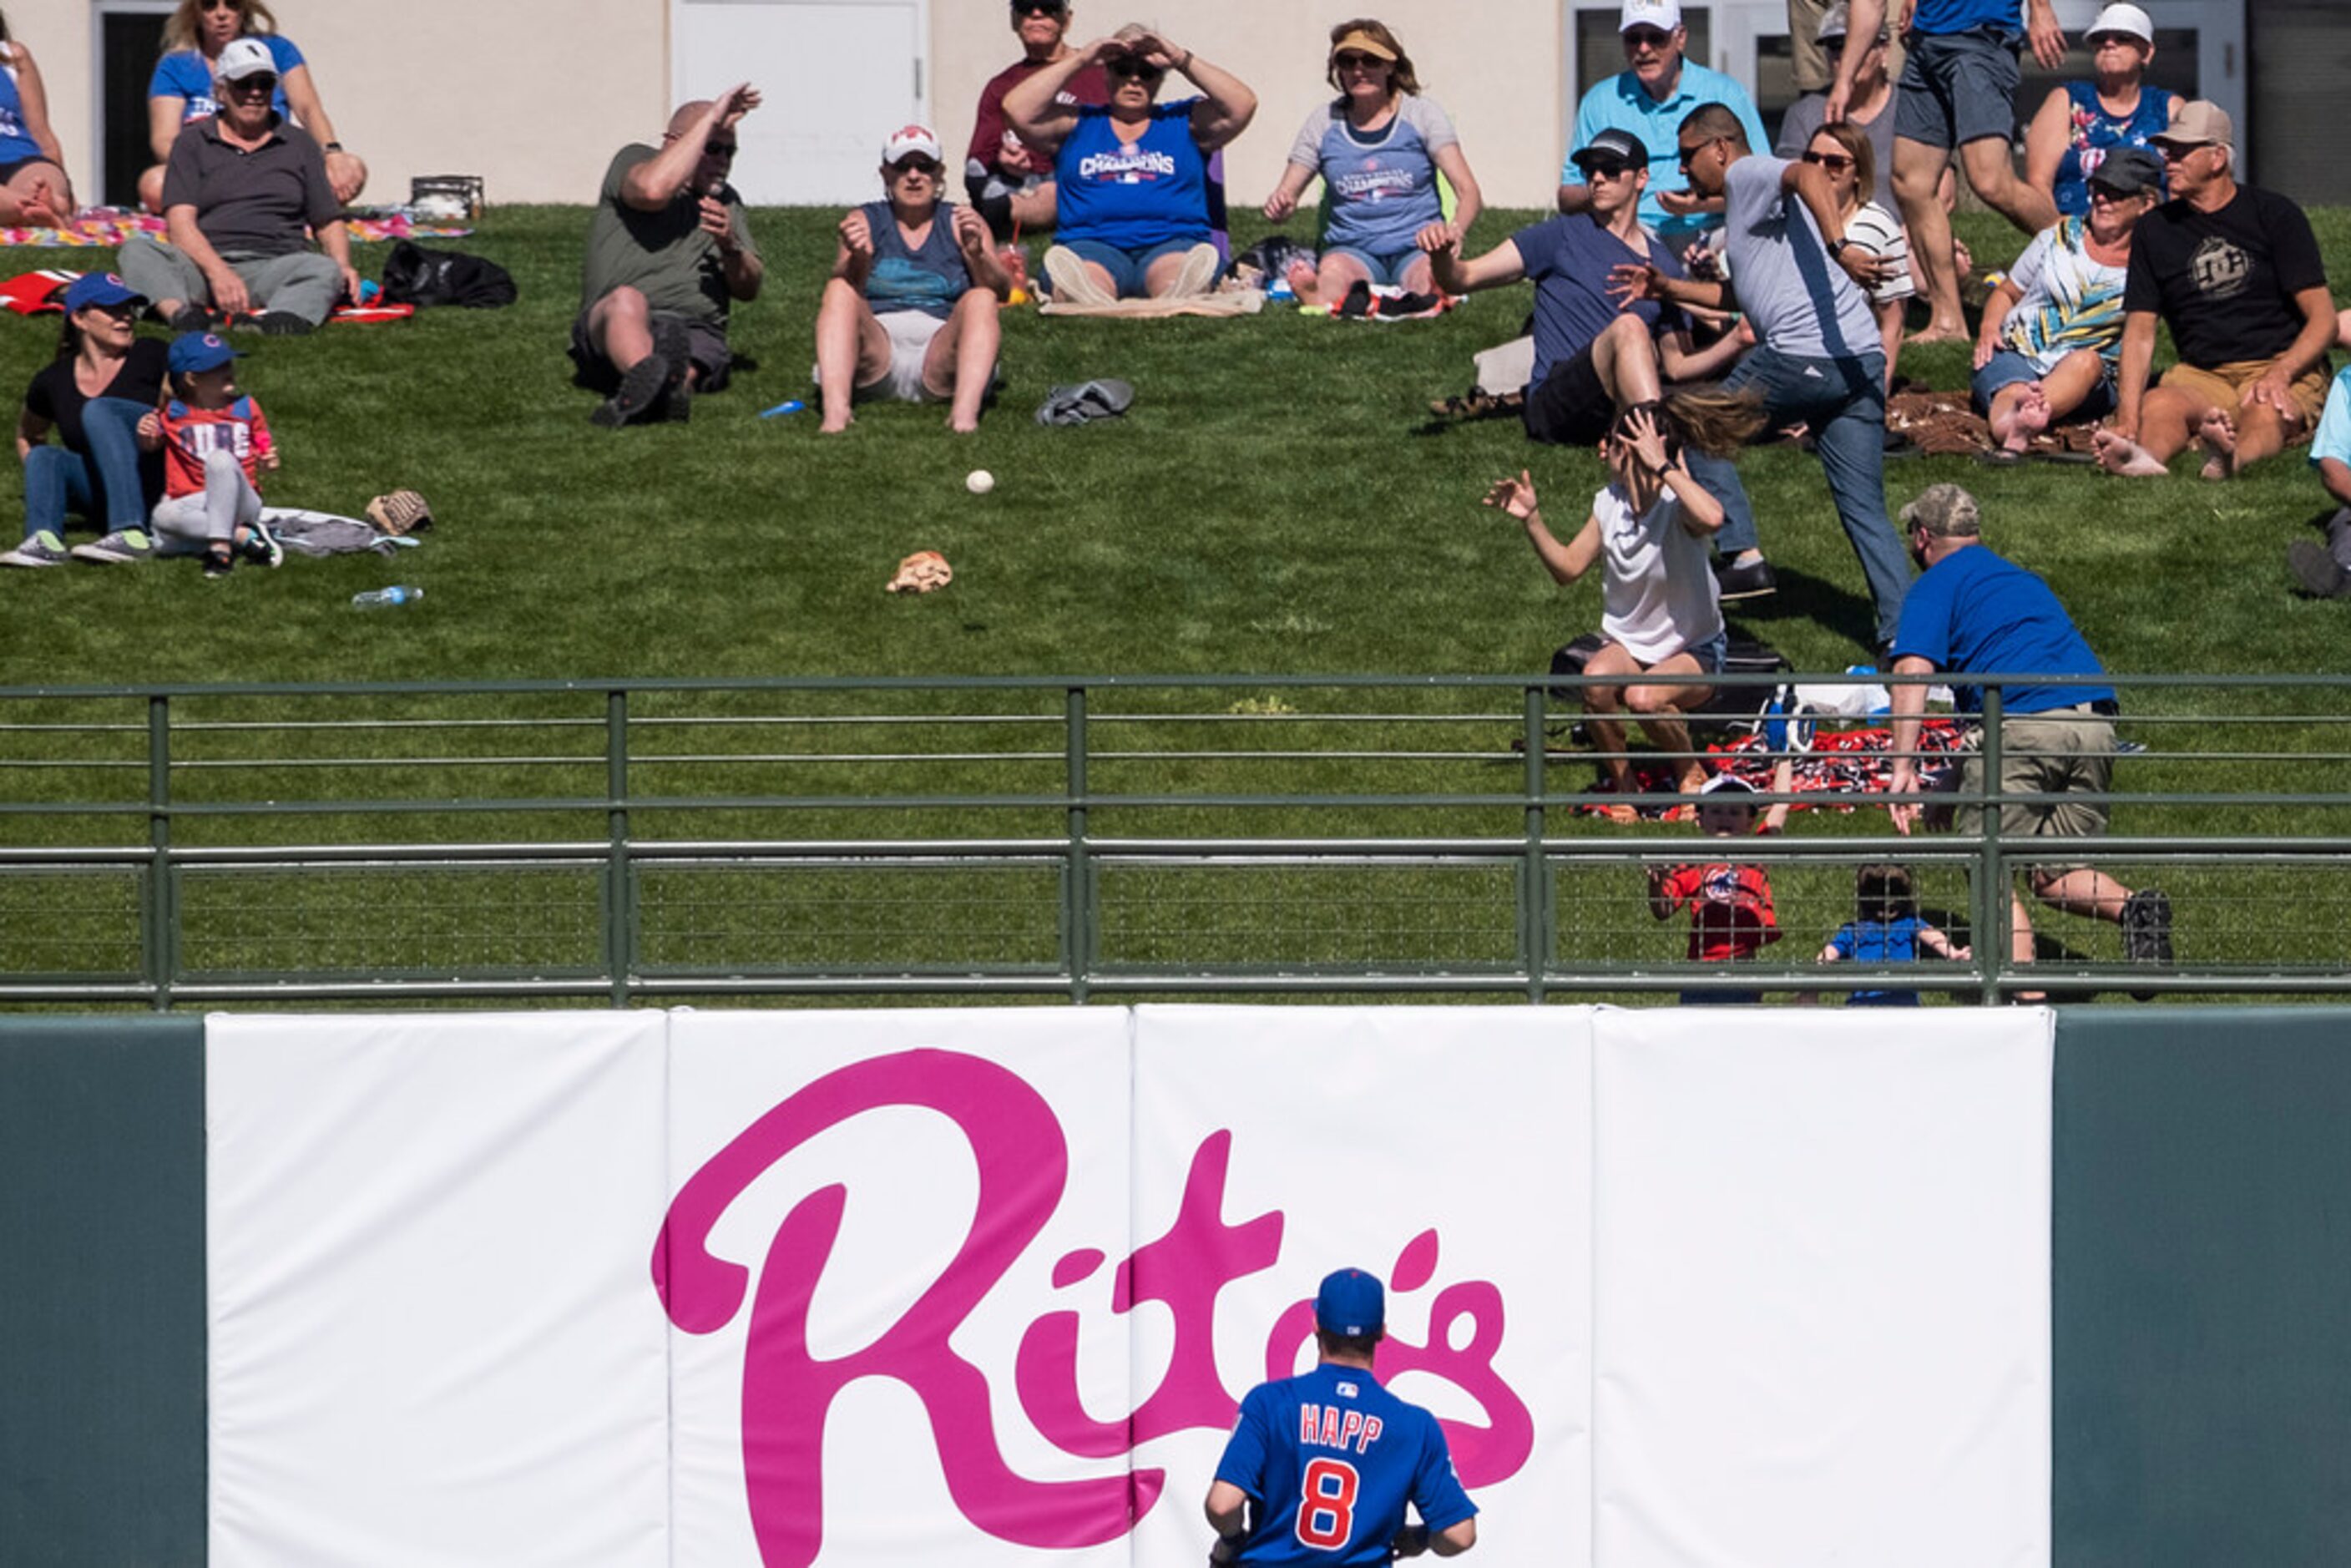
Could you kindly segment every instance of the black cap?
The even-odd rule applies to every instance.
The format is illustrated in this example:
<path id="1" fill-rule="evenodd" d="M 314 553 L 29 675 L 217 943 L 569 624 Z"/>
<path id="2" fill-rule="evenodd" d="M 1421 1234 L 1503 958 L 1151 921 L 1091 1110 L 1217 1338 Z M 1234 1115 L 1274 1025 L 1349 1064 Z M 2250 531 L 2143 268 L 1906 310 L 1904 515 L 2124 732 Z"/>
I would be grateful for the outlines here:
<path id="1" fill-rule="evenodd" d="M 1589 172 L 1593 162 L 1602 161 L 1623 163 L 1646 171 L 1650 161 L 1648 150 L 1639 138 L 1628 131 L 1613 128 L 1601 131 L 1588 145 L 1572 153 L 1571 161 L 1578 169 Z"/>
<path id="2" fill-rule="evenodd" d="M 2159 193 L 2163 190 L 2164 167 L 2154 154 L 2139 147 L 2124 146 L 2108 150 L 2104 159 L 2088 177 L 2087 183 L 2121 196 Z"/>

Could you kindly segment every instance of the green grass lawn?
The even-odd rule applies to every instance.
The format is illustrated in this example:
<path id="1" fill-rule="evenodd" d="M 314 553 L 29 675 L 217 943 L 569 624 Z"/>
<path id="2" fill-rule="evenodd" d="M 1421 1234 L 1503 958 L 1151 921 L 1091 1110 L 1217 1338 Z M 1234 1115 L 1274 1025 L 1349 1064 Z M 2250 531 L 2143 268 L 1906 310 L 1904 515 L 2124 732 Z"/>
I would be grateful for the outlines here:
<path id="1" fill-rule="evenodd" d="M 950 438 L 935 408 L 871 407 L 845 438 L 819 438 L 812 413 L 760 421 L 758 409 L 805 396 L 814 307 L 830 255 L 831 214 L 778 209 L 756 214 L 771 285 L 738 319 L 737 344 L 758 364 L 685 425 L 607 433 L 590 427 L 563 357 L 584 214 L 553 207 L 494 211 L 467 246 L 513 270 L 522 302 L 500 312 L 428 311 L 412 323 L 252 342 L 245 380 L 268 409 L 287 458 L 273 497 L 344 510 L 400 484 L 423 490 L 443 521 L 427 548 L 392 563 L 360 557 L 204 582 L 193 566 L 0 573 L 0 682 L 1098 672 L 1492 672 L 1541 668 L 1553 646 L 1597 622 L 1598 582 L 1555 589 L 1508 521 L 1474 505 L 1487 479 L 1525 463 L 1568 520 L 1603 477 L 1591 455 L 1529 447 L 1511 421 L 1428 430 L 1426 400 L 1467 386 L 1472 351 L 1514 334 L 1527 308 L 1523 289 L 1482 296 L 1438 322 L 1380 328 L 1270 310 L 1259 319 L 1142 323 L 1058 321 L 1007 311 L 1004 396 L 976 438 Z M 2310 671 L 2339 666 L 2343 608 L 2289 597 L 2282 553 L 2321 500 L 2299 456 L 2286 456 L 2233 484 L 2133 483 L 2042 465 L 1995 473 L 1953 458 L 1889 465 L 1890 505 L 1938 478 L 1967 483 L 1984 502 L 1991 543 L 2047 575 L 2108 664 L 2123 671 Z M 1862 584 L 1810 457 L 1770 448 L 1741 462 L 1784 591 L 1740 618 L 1807 669 L 1837 668 L 1866 654 Z M 1048 383 L 1117 374 L 1139 388 L 1128 418 L 1075 431 L 1040 428 L 1029 417 Z M 937 548 L 957 570 L 950 591 L 917 600 L 881 592 L 902 555 Z M 26 378 L 54 347 L 52 320 L 0 320 L 11 376 Z M 360 615 L 348 598 L 398 576 L 428 588 L 415 611 Z M 1941 386 L 1964 384 L 1965 350 L 1944 346 L 1904 357 L 1903 371 Z M 1978 256 L 2006 257 L 2020 242 L 1980 217 L 1966 224 Z M 2319 233 L 2351 278 L 2351 214 L 2326 212 Z M 984 465 L 998 476 L 994 495 L 968 497 L 963 475 Z M 24 266 L 87 262 L 82 253 L 21 252 Z"/>
<path id="2" fill-rule="evenodd" d="M 948 435 L 941 408 L 870 406 L 845 437 L 819 437 L 813 413 L 762 421 L 761 408 L 803 398 L 834 214 L 776 209 L 755 214 L 770 287 L 737 318 L 737 348 L 758 362 L 684 425 L 601 432 L 565 360 L 584 210 L 496 210 L 464 242 L 515 273 L 522 301 L 499 312 L 428 311 L 412 323 L 249 342 L 244 384 L 265 402 L 286 459 L 271 498 L 344 511 L 399 485 L 423 490 L 440 520 L 423 549 L 203 578 L 194 562 L 0 572 L 0 687 L 204 681 L 1168 674 L 1233 677 L 1208 696 L 1135 695 L 1125 706 L 1233 713 L 1415 705 L 1396 696 L 1259 692 L 1249 675 L 1528 674 L 1599 618 L 1599 583 L 1555 588 L 1509 520 L 1475 504 L 1493 476 L 1531 466 L 1557 520 L 1571 524 L 1604 476 L 1592 454 L 1530 447 L 1514 421 L 1432 426 L 1427 402 L 1468 385 L 1472 352 L 1518 333 L 1527 292 L 1482 295 L 1439 321 L 1380 328 L 1271 310 L 1256 319 L 1108 324 L 1006 312 L 1004 397 L 975 438 Z M 2292 597 L 2282 559 L 2323 500 L 2298 452 L 2231 483 L 2115 481 L 2092 469 L 1918 458 L 1888 465 L 1890 507 L 1938 479 L 1963 482 L 1982 499 L 1989 543 L 2047 576 L 2110 667 L 2121 673 L 2339 673 L 2347 607 Z M 174 770 L 180 801 L 601 793 L 600 699 L 586 695 L 564 732 L 223 732 L 189 737 L 174 760 L 248 766 Z M 1050 794 L 1061 782 L 1050 693 L 931 704 L 1047 716 L 1005 733 L 809 735 L 683 728 L 632 776 L 641 795 Z M 1353 914 L 1301 872 L 1258 895 L 1161 886 L 1113 895 L 1111 936 L 1148 955 L 1171 908 L 1192 941 L 1273 963 L 1395 947 L 1469 964 L 1509 956 L 1485 894 L 1433 873 L 1364 894 Z M 1427 695 L 1419 708 L 1477 717 L 1384 737 L 1453 760 L 1155 764 L 1148 754 L 1183 746 L 1343 749 L 1351 732 L 1315 724 L 1118 734 L 1137 758 L 1097 767 L 1096 790 L 1509 793 L 1520 786 L 1508 692 Z M 967 889 L 910 898 L 865 926 L 817 882 L 761 893 L 683 873 L 666 883 L 680 924 L 655 939 L 882 963 L 935 930 L 949 958 L 978 941 L 1035 953 L 1048 904 L 990 926 Z M 1811 672 L 1868 658 L 1867 600 L 1813 458 L 1774 446 L 1740 462 L 1783 591 L 1733 617 Z M 2340 791 L 2331 761 L 2196 761 L 2191 751 L 2346 752 L 2325 726 L 2258 733 L 2190 726 L 2143 735 L 2162 753 L 2118 788 Z M 1059 810 L 907 812 L 873 820 L 751 806 L 721 813 L 641 810 L 633 829 L 653 838 L 1060 832 Z M 175 842 L 601 837 L 601 810 L 521 818 L 183 818 Z M 1178 806 L 1096 815 L 1094 832 L 1518 832 L 1517 808 L 1231 815 Z M 543 915 L 551 965 L 581 947 L 575 904 L 510 881 L 416 939 L 434 964 Z M 1562 926 L 1573 957 L 1671 956 L 1680 936 L 1648 921 L 1634 871 L 1616 865 Z M 284 918 L 321 935 L 387 916 L 252 879 L 210 884 L 211 942 Z M 2281 952 L 2280 908 L 2303 873 L 2216 873 L 2199 915 L 2252 960 Z M 1118 375 L 1139 389 L 1129 417 L 1076 430 L 1040 428 L 1029 416 L 1050 383 Z M 1809 942 L 1850 913 L 1849 867 L 1786 868 L 1782 915 Z M 20 733 L 1 750 L 57 762 L 138 758 L 139 713 L 113 705 L 114 734 Z M 2238 695 L 2203 690 L 2133 705 L 2149 716 L 2340 711 L 2341 693 Z M 135 766 L 8 774 L 16 800 L 141 799 Z M 588 760 L 474 768 L 302 769 L 311 746 L 370 756 L 559 754 Z M 798 748 L 977 752 L 921 771 L 840 762 L 778 768 L 711 758 Z M 142 842 L 143 817 L 0 819 L 12 842 Z M 65 883 L 0 884 L 0 936 L 54 927 Z M 54 349 L 55 321 L 0 318 L 9 374 L 20 385 Z M 882 591 L 901 556 L 941 549 L 956 580 L 922 599 Z M 2132 807 L 2117 831 L 2236 831 L 2255 818 Z M 1902 371 L 1942 388 L 1965 385 L 1964 348 L 1906 353 Z M 498 717 L 505 706 L 387 700 L 341 715 Z M 427 589 L 413 609 L 361 614 L 350 596 L 399 580 Z M 2022 240 L 1980 215 L 1960 228 L 1984 263 L 2008 261 Z M 2351 212 L 2316 214 L 2321 242 L 2351 282 Z M 266 723 L 298 705 L 225 699 L 181 712 Z M 1882 816 L 1799 818 L 1802 832 L 1881 833 Z M 2332 830 L 2331 817 L 2287 807 L 2258 822 L 2289 833 Z M 117 889 L 96 893 L 90 923 L 136 936 Z M 2325 966 L 2333 947 L 2314 915 L 2287 957 Z M 678 718 L 726 716 L 726 697 L 653 704 Z M 19 251 L 21 267 L 87 265 L 88 253 Z M 1497 241 L 1523 214 L 1489 218 L 1472 249 Z M 967 496 L 964 475 L 987 466 L 994 494 Z M 1605 831 L 1554 812 L 1553 833 Z"/>

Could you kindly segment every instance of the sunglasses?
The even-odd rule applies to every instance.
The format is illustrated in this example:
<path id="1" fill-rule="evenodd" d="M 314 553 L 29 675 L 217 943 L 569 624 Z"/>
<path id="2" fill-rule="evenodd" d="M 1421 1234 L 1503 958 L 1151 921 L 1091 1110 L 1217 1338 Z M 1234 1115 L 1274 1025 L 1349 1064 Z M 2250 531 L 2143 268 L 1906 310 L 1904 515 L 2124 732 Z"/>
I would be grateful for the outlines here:
<path id="1" fill-rule="evenodd" d="M 1823 167 L 1833 172 L 1842 172 L 1853 166 L 1855 162 L 1852 156 L 1840 153 L 1828 153 L 1807 150 L 1802 155 L 1802 162 Z"/>
<path id="2" fill-rule="evenodd" d="M 241 11 L 244 0 L 199 0 L 198 9 L 202 12 L 225 11 Z"/>
<path id="3" fill-rule="evenodd" d="M 891 166 L 894 173 L 902 174 L 912 172 L 935 177 L 943 170 L 943 164 L 938 162 L 916 153 L 902 159 Z"/>
<path id="4" fill-rule="evenodd" d="M 89 306 L 83 309 L 102 314 L 119 322 L 127 324 L 135 322 L 141 311 L 141 307 L 134 301 L 120 301 L 112 303 Z"/>
<path id="5" fill-rule="evenodd" d="M 2167 162 L 2181 162 L 2214 144 L 2205 143 L 2185 144 L 2171 142 L 2151 142 L 2148 147 Z"/>
<path id="6" fill-rule="evenodd" d="M 1067 6 L 1057 0 L 1013 0 L 1010 9 L 1015 17 L 1022 17 L 1034 16 L 1058 17 L 1066 14 Z"/>
<path id="7" fill-rule="evenodd" d="M 1653 28 L 1641 27 L 1624 32 L 1622 37 L 1628 47 L 1662 50 L 1671 42 L 1672 34 Z"/>
<path id="8" fill-rule="evenodd" d="M 2109 32 L 2095 35 L 2087 39 L 2088 46 L 2095 51 L 2110 46 L 2126 47 L 2137 45 L 2144 41 L 2132 35 Z"/>
<path id="9" fill-rule="evenodd" d="M 2140 192 L 2120 192 L 2094 183 L 2088 189 L 2089 199 L 2093 202 L 2119 203 L 2134 199 Z"/>
<path id="10" fill-rule="evenodd" d="M 1156 82 L 1164 77 L 1165 68 L 1154 66 L 1130 56 L 1112 60 L 1104 68 L 1109 76 Z"/>
<path id="11" fill-rule="evenodd" d="M 275 75 L 267 73 L 257 73 L 222 83 L 223 89 L 229 92 L 257 92 L 265 95 L 275 91 L 278 79 Z"/>
<path id="12" fill-rule="evenodd" d="M 1679 148 L 1677 162 L 1680 169 L 1686 172 L 1690 169 L 1697 157 L 1723 138 L 1717 137 L 1708 139 L 1694 145 L 1684 145 Z"/>
<path id="13" fill-rule="evenodd" d="M 1614 180 L 1629 174 L 1633 170 L 1632 164 L 1617 160 L 1595 159 L 1583 165 L 1584 171 L 1589 178 L 1594 180 Z"/>
<path id="14" fill-rule="evenodd" d="M 1388 63 L 1379 57 L 1356 51 L 1345 51 L 1333 57 L 1333 66 L 1343 69 L 1366 69 Z"/>
<path id="15" fill-rule="evenodd" d="M 734 159 L 738 150 L 737 143 L 731 141 L 706 141 L 704 150 L 706 156 L 723 161 Z"/>

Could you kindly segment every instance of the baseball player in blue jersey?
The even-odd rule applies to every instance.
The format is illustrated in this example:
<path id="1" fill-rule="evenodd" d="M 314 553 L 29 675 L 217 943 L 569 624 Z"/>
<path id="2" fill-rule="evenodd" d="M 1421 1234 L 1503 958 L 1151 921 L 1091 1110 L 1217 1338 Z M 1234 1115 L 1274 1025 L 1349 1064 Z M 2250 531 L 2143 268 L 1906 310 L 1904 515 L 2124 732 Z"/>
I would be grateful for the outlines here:
<path id="1" fill-rule="evenodd" d="M 1260 1385 L 1248 1395 L 1206 1500 L 1207 1516 L 1218 1535 L 1209 1563 L 1368 1564 L 1433 1550 L 1439 1557 L 1458 1554 L 1475 1544 L 1477 1511 L 1455 1475 L 1446 1441 L 1434 1416 L 1385 1392 L 1372 1375 L 1376 1347 L 1384 1333 L 1384 1292 L 1376 1277 L 1348 1268 L 1325 1278 L 1315 1301 L 1319 1366 L 1303 1375 Z M 1408 1501 L 1421 1522 L 1405 1526 Z"/>

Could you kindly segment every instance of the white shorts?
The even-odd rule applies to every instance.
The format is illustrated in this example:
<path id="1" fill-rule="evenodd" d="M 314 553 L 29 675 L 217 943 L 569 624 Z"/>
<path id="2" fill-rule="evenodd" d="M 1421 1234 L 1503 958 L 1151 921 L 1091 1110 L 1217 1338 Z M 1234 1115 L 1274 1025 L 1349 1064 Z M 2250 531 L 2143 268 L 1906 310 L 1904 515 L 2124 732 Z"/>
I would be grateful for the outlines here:
<path id="1" fill-rule="evenodd" d="M 919 310 L 900 310 L 877 315 L 875 319 L 890 340 L 891 360 L 883 376 L 872 384 L 856 388 L 855 396 L 861 400 L 887 398 L 914 402 L 940 401 L 924 385 L 924 370 L 930 344 L 946 324 L 946 320 Z"/>

